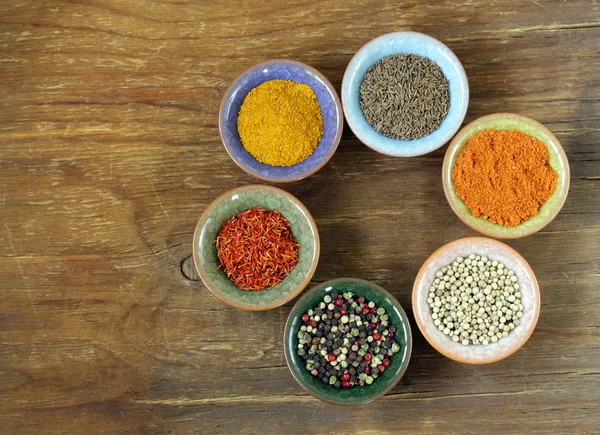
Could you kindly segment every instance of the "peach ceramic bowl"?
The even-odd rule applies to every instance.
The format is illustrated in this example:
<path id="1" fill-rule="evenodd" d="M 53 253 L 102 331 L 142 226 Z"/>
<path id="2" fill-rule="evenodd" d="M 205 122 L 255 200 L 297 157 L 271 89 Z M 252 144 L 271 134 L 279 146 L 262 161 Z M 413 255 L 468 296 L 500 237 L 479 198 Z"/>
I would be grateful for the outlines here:
<path id="1" fill-rule="evenodd" d="M 541 305 L 539 288 L 535 275 L 525 259 L 517 252 L 506 244 L 492 239 L 480 237 L 469 237 L 456 240 L 443 246 L 433 253 L 425 262 L 421 268 L 414 283 L 412 299 L 413 312 L 417 324 L 420 330 L 429 343 L 438 351 L 449 358 L 459 362 L 470 364 L 485 364 L 495 362 L 508 357 L 521 348 L 532 334 L 537 322 Z M 460 256 L 466 258 L 471 254 L 485 256 L 492 260 L 496 260 L 515 273 L 520 287 L 523 315 L 518 326 L 505 337 L 487 345 L 464 345 L 451 339 L 435 326 L 427 300 L 429 291 L 439 269 L 450 264 Z"/>

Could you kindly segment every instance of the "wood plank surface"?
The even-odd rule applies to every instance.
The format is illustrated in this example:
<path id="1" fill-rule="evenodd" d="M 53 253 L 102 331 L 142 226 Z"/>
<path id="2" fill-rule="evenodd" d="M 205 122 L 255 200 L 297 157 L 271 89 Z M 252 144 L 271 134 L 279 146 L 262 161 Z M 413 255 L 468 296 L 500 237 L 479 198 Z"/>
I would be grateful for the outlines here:
<path id="1" fill-rule="evenodd" d="M 174 0 L 4 0 L 0 8 L 0 433 L 169 433 L 178 434 L 333 433 L 356 434 L 413 433 L 600 433 L 600 146 L 600 4 L 591 0 L 317 1 L 289 2 Z M 508 242 L 531 263 L 541 286 L 542 308 L 538 326 L 528 343 L 511 358 L 486 366 L 461 365 L 440 355 L 428 345 L 413 323 L 414 350 L 405 378 L 388 395 L 363 408 L 335 407 L 316 400 L 298 386 L 287 369 L 282 348 L 283 327 L 292 303 L 265 313 L 242 312 L 222 304 L 199 282 L 190 265 L 193 228 L 205 207 L 224 190 L 257 181 L 234 165 L 221 144 L 217 126 L 220 100 L 231 81 L 250 65 L 272 58 L 288 58 L 308 63 L 323 72 L 339 91 L 346 64 L 362 45 L 380 34 L 401 30 L 424 31 L 446 43 L 462 61 L 470 81 L 471 99 L 465 123 L 491 112 L 514 112 L 530 116 L 547 125 L 563 143 L 571 164 L 571 190 L 561 214 L 536 235 Z M 369 279 L 388 289 L 411 315 L 411 285 L 422 262 L 441 244 L 473 233 L 456 218 L 443 196 L 440 173 L 445 148 L 420 158 L 388 158 L 362 145 L 346 127 L 341 144 L 329 164 L 309 179 L 281 186 L 301 199 L 313 214 L 321 233 L 321 259 L 312 284 L 344 275 Z"/>

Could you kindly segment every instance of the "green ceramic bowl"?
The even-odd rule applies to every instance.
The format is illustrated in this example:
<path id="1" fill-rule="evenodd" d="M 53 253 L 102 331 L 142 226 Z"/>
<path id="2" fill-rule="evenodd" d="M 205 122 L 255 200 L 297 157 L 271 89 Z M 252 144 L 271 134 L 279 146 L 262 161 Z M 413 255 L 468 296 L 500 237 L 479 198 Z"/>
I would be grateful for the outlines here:
<path id="1" fill-rule="evenodd" d="M 194 263 L 200 277 L 208 289 L 219 299 L 236 308 L 254 311 L 272 309 L 289 301 L 299 294 L 311 280 L 317 266 L 320 248 L 318 231 L 315 222 L 306 207 L 296 198 L 283 190 L 268 185 L 246 185 L 226 192 L 214 200 L 203 213 L 197 225 L 194 236 L 193 255 Z M 286 278 L 275 286 L 259 291 L 244 291 L 235 286 L 220 268 L 216 250 L 215 241 L 223 221 L 227 221 L 235 215 L 255 206 L 266 209 L 279 211 L 290 223 L 293 234 L 300 246 L 300 254 L 298 263 Z"/>
<path id="2" fill-rule="evenodd" d="M 566 199 L 568 191 L 570 174 L 568 161 L 565 152 L 556 137 L 545 126 L 530 118 L 516 114 L 504 113 L 499 113 L 482 117 L 465 126 L 453 139 L 445 155 L 442 173 L 444 192 L 450 205 L 459 218 L 469 227 L 489 237 L 512 239 L 530 235 L 538 231 L 550 223 L 560 211 Z M 505 227 L 474 216 L 463 202 L 456 194 L 452 180 L 452 169 L 461 150 L 473 134 L 486 129 L 499 130 L 518 130 L 539 140 L 546 144 L 550 155 L 549 164 L 559 176 L 555 192 L 540 209 L 537 215 L 515 227 Z"/>
<path id="3" fill-rule="evenodd" d="M 398 301 L 387 291 L 375 284 L 364 280 L 351 278 L 340 278 L 325 282 L 308 290 L 292 309 L 285 326 L 284 339 L 284 348 L 286 360 L 289 368 L 296 381 L 309 393 L 322 400 L 333 404 L 348 405 L 362 404 L 370 402 L 391 390 L 401 379 L 409 363 L 412 347 L 412 337 L 408 318 Z M 333 386 L 324 384 L 306 369 L 304 360 L 297 353 L 298 340 L 297 335 L 302 322 L 301 317 L 303 313 L 319 304 L 323 299 L 325 295 L 334 291 L 341 293 L 349 291 L 366 298 L 385 308 L 391 322 L 397 329 L 394 338 L 401 347 L 401 351 L 391 357 L 391 365 L 372 384 L 360 387 L 344 388 L 337 389 Z"/>

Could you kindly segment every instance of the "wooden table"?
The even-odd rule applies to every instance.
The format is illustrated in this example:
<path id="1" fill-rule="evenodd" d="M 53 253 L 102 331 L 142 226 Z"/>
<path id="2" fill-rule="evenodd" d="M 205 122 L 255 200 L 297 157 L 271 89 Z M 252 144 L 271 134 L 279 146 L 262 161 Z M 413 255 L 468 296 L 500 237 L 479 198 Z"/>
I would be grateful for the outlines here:
<path id="1" fill-rule="evenodd" d="M 9 0 L 0 3 L 0 104 L 0 432 L 7 433 L 371 433 L 581 433 L 600 432 L 600 219 L 600 151 L 597 143 L 600 131 L 600 6 L 594 1 L 513 1 L 307 2 L 294 6 L 261 1 L 228 1 Z M 414 325 L 414 353 L 404 379 L 386 396 L 362 408 L 328 406 L 305 393 L 290 375 L 282 352 L 282 328 L 293 303 L 265 313 L 242 312 L 220 303 L 198 280 L 191 264 L 192 234 L 198 218 L 210 201 L 227 189 L 256 181 L 232 163 L 220 142 L 217 123 L 220 100 L 228 84 L 247 67 L 270 58 L 293 58 L 322 70 L 339 91 L 344 70 L 353 54 L 371 38 L 397 29 L 421 31 L 444 41 L 461 59 L 470 81 L 471 101 L 465 122 L 493 112 L 515 112 L 533 117 L 548 126 L 564 145 L 571 164 L 571 191 L 561 214 L 547 227 L 533 236 L 508 242 L 528 259 L 539 279 L 543 305 L 535 334 L 517 354 L 495 365 L 471 366 L 455 363 L 432 350 Z M 353 276 L 372 280 L 392 292 L 411 315 L 412 281 L 425 258 L 445 242 L 473 234 L 452 212 L 443 195 L 440 174 L 445 148 L 420 158 L 390 158 L 364 147 L 347 129 L 337 152 L 326 167 L 306 180 L 281 186 L 301 199 L 315 216 L 321 235 L 321 259 L 312 284 L 336 277 Z"/>

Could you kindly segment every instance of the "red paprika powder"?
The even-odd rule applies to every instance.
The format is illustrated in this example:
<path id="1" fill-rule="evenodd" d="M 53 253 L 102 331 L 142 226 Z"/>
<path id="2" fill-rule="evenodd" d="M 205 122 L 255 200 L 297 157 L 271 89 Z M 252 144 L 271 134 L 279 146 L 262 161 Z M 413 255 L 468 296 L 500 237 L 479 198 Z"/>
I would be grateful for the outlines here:
<path id="1" fill-rule="evenodd" d="M 458 155 L 452 171 L 452 178 L 456 193 L 475 216 L 485 219 L 493 223 L 511 227 L 519 225 L 538 213 L 539 209 L 552 195 L 556 189 L 558 176 L 549 164 L 549 154 L 546 144 L 522 132 L 514 130 L 501 131 L 493 130 L 484 130 L 473 135 Z"/>

